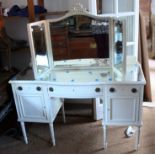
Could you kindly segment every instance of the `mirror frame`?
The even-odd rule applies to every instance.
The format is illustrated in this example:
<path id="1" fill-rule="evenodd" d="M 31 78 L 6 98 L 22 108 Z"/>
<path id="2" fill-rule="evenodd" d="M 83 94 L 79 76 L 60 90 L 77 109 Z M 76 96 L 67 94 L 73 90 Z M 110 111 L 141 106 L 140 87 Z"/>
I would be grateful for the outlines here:
<path id="1" fill-rule="evenodd" d="M 45 76 L 46 76 L 46 74 L 50 73 L 51 70 L 56 70 L 54 63 L 52 48 L 51 34 L 50 27 L 50 23 L 60 22 L 60 21 L 72 16 L 80 15 L 85 16 L 98 20 L 109 19 L 109 58 L 106 59 L 109 59 L 109 64 L 108 68 L 112 68 L 116 67 L 114 65 L 114 20 L 120 20 L 120 18 L 115 18 L 107 16 L 107 17 L 100 16 L 94 15 L 82 9 L 76 8 L 72 8 L 74 9 L 68 12 L 68 13 L 61 17 L 52 19 L 48 19 L 41 21 L 36 22 L 28 24 L 27 26 L 28 30 L 28 34 L 30 46 L 31 51 L 32 63 L 35 79 L 40 79 Z M 47 55 L 49 64 L 49 68 L 47 72 L 40 75 L 39 74 L 37 71 L 37 66 L 35 56 L 35 50 L 33 38 L 31 28 L 33 26 L 40 25 L 43 24 L 45 25 L 45 35 L 47 51 Z M 123 33 L 123 49 L 124 54 L 123 61 L 123 73 L 125 70 L 125 61 L 124 61 L 126 57 L 125 43 L 126 45 L 125 38 L 125 33 Z M 103 68 L 103 66 L 96 66 L 96 68 Z M 88 66 L 82 66 L 82 68 L 88 68 Z M 59 69 L 66 69 L 63 67 L 59 67 Z M 124 30 L 125 26 L 123 23 L 123 28 Z M 70 69 L 74 69 L 74 65 L 73 67 Z"/>
<path id="2" fill-rule="evenodd" d="M 48 43 L 48 40 L 50 40 L 47 30 L 47 26 L 48 28 L 46 20 L 42 20 L 44 21 L 40 21 L 28 24 L 27 27 L 28 31 L 29 45 L 30 43 L 31 57 L 32 65 L 34 73 L 34 74 L 35 79 L 40 79 L 46 74 L 53 68 L 53 57 L 51 49 L 52 50 L 51 44 Z M 49 66 L 47 67 L 49 68 L 44 74 L 40 74 L 38 73 L 37 62 L 35 57 L 36 57 L 35 47 L 34 45 L 34 41 L 32 33 L 32 27 L 35 26 L 42 25 L 42 23 L 45 27 L 45 40 L 47 51 L 47 57 Z"/>
<path id="3" fill-rule="evenodd" d="M 126 20 L 123 18 L 114 18 L 113 22 L 113 26 L 111 27 L 113 27 L 112 31 L 113 35 L 112 33 L 113 39 L 113 44 L 112 42 L 113 47 L 112 54 L 112 62 L 113 72 L 117 73 L 119 77 L 120 76 L 123 78 L 121 79 L 125 79 L 127 62 L 126 61 L 127 57 L 126 48 Z M 115 29 L 115 22 L 117 21 L 121 21 L 123 26 L 122 27 L 122 32 L 123 30 L 122 37 L 122 41 L 123 39 L 122 46 L 122 51 L 123 57 L 122 55 L 123 59 L 122 57 L 122 62 L 119 67 L 123 70 L 119 70 L 117 64 L 116 66 L 114 60 L 115 58 L 115 54 L 114 56 L 115 52 L 115 49 L 116 51 L 115 46 L 115 34 L 116 36 Z"/>

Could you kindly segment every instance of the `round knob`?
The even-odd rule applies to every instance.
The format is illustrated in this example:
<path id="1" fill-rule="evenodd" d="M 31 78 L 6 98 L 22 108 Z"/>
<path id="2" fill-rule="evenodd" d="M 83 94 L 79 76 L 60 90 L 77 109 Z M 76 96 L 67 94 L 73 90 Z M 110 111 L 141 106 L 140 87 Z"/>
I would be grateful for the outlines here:
<path id="1" fill-rule="evenodd" d="M 37 91 L 41 91 L 41 87 L 37 87 L 36 89 Z"/>
<path id="2" fill-rule="evenodd" d="M 96 88 L 95 90 L 96 92 L 100 92 L 102 90 L 100 88 Z"/>
<path id="3" fill-rule="evenodd" d="M 113 93 L 114 91 L 115 93 L 115 88 L 110 88 L 109 91 Z"/>
<path id="4" fill-rule="evenodd" d="M 136 88 L 132 88 L 131 92 L 132 90 L 132 93 L 137 93 L 137 89 Z"/>
<path id="5" fill-rule="evenodd" d="M 50 92 L 53 92 L 54 90 L 51 86 L 49 89 Z"/>
<path id="6" fill-rule="evenodd" d="M 18 88 L 19 91 L 22 91 L 23 89 L 20 85 Z"/>

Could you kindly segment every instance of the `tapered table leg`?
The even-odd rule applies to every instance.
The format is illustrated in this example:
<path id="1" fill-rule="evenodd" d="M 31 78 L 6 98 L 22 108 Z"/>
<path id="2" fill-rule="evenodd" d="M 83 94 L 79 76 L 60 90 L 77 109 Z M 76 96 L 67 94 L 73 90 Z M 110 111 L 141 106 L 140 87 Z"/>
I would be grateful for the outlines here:
<path id="1" fill-rule="evenodd" d="M 66 120 L 65 115 L 64 103 L 63 103 L 61 108 L 62 112 L 63 121 L 65 124 Z"/>
<path id="2" fill-rule="evenodd" d="M 53 146 L 57 145 L 56 144 L 55 141 L 55 137 L 54 130 L 53 123 L 49 123 L 50 132 Z"/>
<path id="3" fill-rule="evenodd" d="M 136 137 L 135 150 L 138 150 L 140 146 L 140 136 L 141 130 L 141 126 L 138 126 L 137 129 L 136 133 Z"/>
<path id="4" fill-rule="evenodd" d="M 102 122 L 103 130 L 103 145 L 104 149 L 107 149 L 108 142 L 107 141 L 107 126 L 105 124 L 104 126 Z"/>
<path id="5" fill-rule="evenodd" d="M 24 138 L 25 143 L 28 144 L 27 135 L 26 134 L 25 123 L 24 122 L 20 122 L 20 123 L 22 130 L 22 131 Z"/>

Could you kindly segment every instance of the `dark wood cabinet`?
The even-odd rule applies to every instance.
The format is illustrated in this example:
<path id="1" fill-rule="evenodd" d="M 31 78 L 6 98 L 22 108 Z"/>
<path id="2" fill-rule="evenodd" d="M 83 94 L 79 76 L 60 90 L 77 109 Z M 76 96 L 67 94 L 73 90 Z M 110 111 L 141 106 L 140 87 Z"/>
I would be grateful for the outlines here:
<path id="1" fill-rule="evenodd" d="M 108 54 L 109 48 L 109 38 L 108 34 L 104 33 L 106 34 L 98 35 L 88 34 L 84 36 L 82 33 L 81 37 L 79 33 L 77 36 L 71 35 L 67 28 L 64 29 L 56 30 L 53 29 L 51 33 L 52 48 L 53 52 L 54 60 L 76 59 L 85 58 L 108 58 L 109 56 L 109 52 Z"/>
<path id="2" fill-rule="evenodd" d="M 69 30 L 66 28 L 55 28 L 57 29 L 52 29 L 51 32 L 52 47 L 54 59 L 57 60 L 71 59 L 88 58 L 96 58 L 97 56 L 97 49 L 96 42 L 93 36 L 86 36 L 78 37 L 70 35 Z"/>
<path id="3" fill-rule="evenodd" d="M 69 49 L 68 44 L 68 32 L 67 28 L 54 28 L 56 29 L 52 29 L 51 33 L 52 47 L 54 60 L 60 60 L 69 58 L 68 51 L 69 50 L 68 47 Z"/>
<path id="4" fill-rule="evenodd" d="M 70 58 L 72 59 L 85 58 L 96 58 L 97 56 L 96 43 L 94 38 L 92 37 L 86 37 L 82 38 L 78 37 L 77 38 L 73 38 L 69 39 L 70 54 Z"/>

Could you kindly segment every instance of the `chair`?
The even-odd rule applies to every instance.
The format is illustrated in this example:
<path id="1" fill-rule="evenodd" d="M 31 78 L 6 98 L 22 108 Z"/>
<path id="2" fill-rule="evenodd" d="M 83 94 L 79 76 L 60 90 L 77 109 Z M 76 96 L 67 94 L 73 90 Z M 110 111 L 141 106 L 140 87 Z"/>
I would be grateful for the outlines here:
<path id="1" fill-rule="evenodd" d="M 5 30 L 5 28 L 4 28 L 0 30 L 0 50 L 1 58 L 2 58 L 2 55 L 5 55 L 6 59 L 2 59 L 4 60 L 1 59 L 1 67 L 4 69 L 9 70 L 12 68 L 11 58 L 11 54 L 12 52 L 20 49 L 23 48 L 27 47 L 27 41 L 23 40 L 17 40 L 10 38 L 7 34 Z M 7 60 L 7 62 L 4 62 L 2 61 Z"/>

